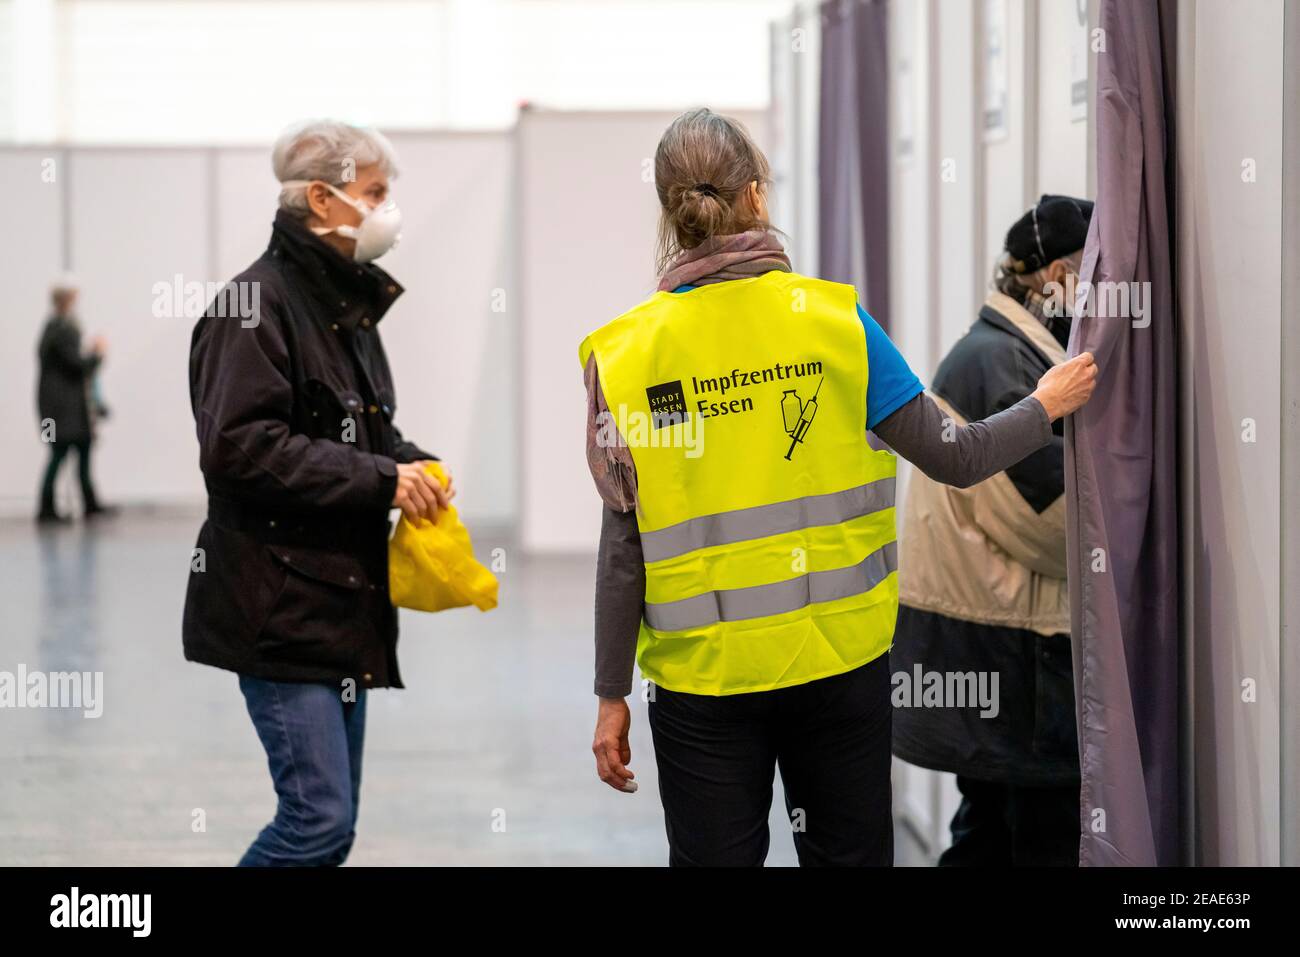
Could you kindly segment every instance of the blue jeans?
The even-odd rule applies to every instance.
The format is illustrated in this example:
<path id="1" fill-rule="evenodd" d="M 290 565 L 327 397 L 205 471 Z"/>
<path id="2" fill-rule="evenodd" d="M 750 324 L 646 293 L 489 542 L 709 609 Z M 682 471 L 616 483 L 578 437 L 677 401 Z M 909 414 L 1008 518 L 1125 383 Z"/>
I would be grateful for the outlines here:
<path id="1" fill-rule="evenodd" d="M 358 688 L 355 703 L 342 701 L 342 690 L 328 685 L 271 681 L 240 675 L 239 682 L 250 715 L 265 751 L 278 802 L 275 818 L 260 833 L 241 860 L 238 866 L 337 866 L 346 859 L 355 838 L 364 736 L 366 691 Z"/>

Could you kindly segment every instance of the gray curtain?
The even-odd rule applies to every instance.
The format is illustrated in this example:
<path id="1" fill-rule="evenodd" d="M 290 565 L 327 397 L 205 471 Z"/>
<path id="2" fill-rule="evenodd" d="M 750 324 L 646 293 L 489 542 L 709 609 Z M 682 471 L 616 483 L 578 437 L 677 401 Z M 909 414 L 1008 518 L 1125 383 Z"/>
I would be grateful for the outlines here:
<path id="1" fill-rule="evenodd" d="M 1079 316 L 1072 329 L 1071 352 L 1093 351 L 1102 371 L 1094 398 L 1066 424 L 1069 572 L 1081 767 L 1081 865 L 1170 865 L 1179 863 L 1180 793 L 1178 726 L 1180 675 L 1179 629 L 1176 312 L 1173 296 L 1173 1 L 1103 0 L 1099 16 L 1107 50 L 1097 57 L 1097 198 L 1080 278 L 1094 284 L 1090 304 L 1097 314 Z M 1149 283 L 1148 316 L 1141 322 L 1107 312 L 1108 300 L 1095 283 Z"/>
<path id="2" fill-rule="evenodd" d="M 888 0 L 828 0 L 821 5 L 821 49 L 818 158 L 819 270 L 821 278 L 856 285 L 861 303 L 888 332 L 889 326 L 889 237 L 888 176 L 890 147 L 888 131 Z"/>

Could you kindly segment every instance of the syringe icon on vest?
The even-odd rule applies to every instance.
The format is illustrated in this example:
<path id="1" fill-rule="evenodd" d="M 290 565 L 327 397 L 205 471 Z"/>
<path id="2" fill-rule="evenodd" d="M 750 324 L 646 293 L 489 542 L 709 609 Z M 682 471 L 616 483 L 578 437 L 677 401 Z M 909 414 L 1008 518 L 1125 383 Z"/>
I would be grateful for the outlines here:
<path id="1" fill-rule="evenodd" d="M 819 381 L 813 396 L 804 404 L 794 389 L 785 390 L 781 403 L 785 432 L 792 437 L 791 445 L 785 456 L 785 460 L 790 460 L 796 446 L 804 441 L 807 431 L 815 416 L 818 406 L 817 399 L 824 376 Z"/>

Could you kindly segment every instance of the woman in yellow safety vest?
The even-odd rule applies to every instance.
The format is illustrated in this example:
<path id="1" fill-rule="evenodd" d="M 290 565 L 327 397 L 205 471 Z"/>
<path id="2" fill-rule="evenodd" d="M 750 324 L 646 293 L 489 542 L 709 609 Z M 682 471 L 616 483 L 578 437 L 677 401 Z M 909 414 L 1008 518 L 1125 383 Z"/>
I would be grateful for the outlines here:
<path id="1" fill-rule="evenodd" d="M 593 749 L 600 778 L 618 791 L 636 791 L 628 738 L 634 653 L 646 683 L 671 865 L 760 865 L 766 857 L 774 770 L 779 767 L 801 864 L 888 865 L 893 855 L 890 779 L 891 706 L 888 661 L 898 604 L 894 453 L 871 448 L 868 429 L 936 481 L 965 487 L 1001 471 L 1051 441 L 1051 423 L 1081 406 L 1092 392 L 1097 368 L 1088 353 L 1050 369 L 1030 397 L 985 420 L 959 426 L 932 401 L 884 332 L 858 302 L 853 287 L 795 274 L 767 216 L 768 163 L 739 122 L 703 109 L 682 114 L 668 127 L 655 153 L 655 177 L 660 209 L 660 283 L 655 295 L 590 334 L 579 347 L 588 397 L 588 462 L 604 504 L 596 593 L 596 686 L 599 709 Z"/>

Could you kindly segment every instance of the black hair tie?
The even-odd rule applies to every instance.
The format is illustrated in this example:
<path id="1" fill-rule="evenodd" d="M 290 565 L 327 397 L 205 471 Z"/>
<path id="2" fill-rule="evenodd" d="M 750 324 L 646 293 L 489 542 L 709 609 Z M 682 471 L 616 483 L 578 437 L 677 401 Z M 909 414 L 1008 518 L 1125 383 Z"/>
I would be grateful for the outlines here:
<path id="1" fill-rule="evenodd" d="M 712 184 L 706 183 L 699 183 L 694 186 L 693 190 L 698 193 L 715 197 L 720 198 L 719 192 Z"/>

